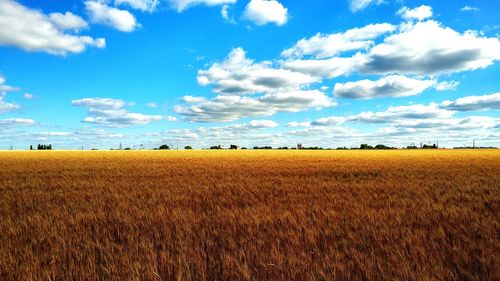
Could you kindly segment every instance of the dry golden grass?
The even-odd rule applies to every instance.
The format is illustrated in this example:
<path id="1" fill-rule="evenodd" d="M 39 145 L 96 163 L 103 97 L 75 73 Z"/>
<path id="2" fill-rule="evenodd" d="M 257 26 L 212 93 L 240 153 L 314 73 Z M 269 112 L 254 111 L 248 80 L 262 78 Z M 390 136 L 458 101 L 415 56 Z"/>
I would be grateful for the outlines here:
<path id="1" fill-rule="evenodd" d="M 87 152 L 0 152 L 0 280 L 500 280 L 500 150 L 472 150 L 441 151 L 211 151 Z"/>

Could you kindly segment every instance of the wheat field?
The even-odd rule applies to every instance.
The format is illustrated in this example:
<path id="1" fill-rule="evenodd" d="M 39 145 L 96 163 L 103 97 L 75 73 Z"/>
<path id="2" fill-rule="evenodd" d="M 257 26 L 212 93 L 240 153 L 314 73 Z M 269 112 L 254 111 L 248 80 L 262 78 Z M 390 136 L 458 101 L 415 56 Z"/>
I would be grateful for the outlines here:
<path id="1" fill-rule="evenodd" d="M 395 150 L 391 151 L 50 151 L 0 152 L 0 280 L 500 280 L 500 150 Z"/>

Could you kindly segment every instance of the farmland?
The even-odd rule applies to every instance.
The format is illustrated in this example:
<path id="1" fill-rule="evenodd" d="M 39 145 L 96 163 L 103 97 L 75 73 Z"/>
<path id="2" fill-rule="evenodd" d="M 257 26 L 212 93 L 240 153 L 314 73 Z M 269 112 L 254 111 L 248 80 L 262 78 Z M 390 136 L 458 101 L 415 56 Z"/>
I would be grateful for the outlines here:
<path id="1" fill-rule="evenodd" d="M 82 152 L 50 151 L 0 152 L 0 280 L 500 280 L 500 150 L 395 150 L 389 151 L 102 151 Z"/>

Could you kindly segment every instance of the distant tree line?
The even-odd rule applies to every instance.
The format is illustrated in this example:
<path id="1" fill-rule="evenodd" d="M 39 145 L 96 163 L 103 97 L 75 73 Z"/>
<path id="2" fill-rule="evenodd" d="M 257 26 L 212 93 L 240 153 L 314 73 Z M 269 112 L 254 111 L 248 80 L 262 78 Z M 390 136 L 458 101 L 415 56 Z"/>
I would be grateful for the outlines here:
<path id="1" fill-rule="evenodd" d="M 38 144 L 37 149 L 38 150 L 51 150 L 53 149 L 51 144 L 46 145 L 42 144 Z M 33 145 L 30 145 L 30 150 L 34 150 Z"/>
<path id="2" fill-rule="evenodd" d="M 387 150 L 398 149 L 395 147 L 389 146 L 382 144 L 378 144 L 374 146 L 365 143 L 357 147 L 347 148 L 349 147 L 338 147 L 334 149 L 339 150 L 351 150 L 349 149 L 356 150 Z M 285 150 L 291 149 L 294 150 L 332 150 L 332 148 L 325 148 L 316 146 L 306 147 L 291 147 L 285 146 L 274 148 L 271 146 L 254 146 L 253 149 L 256 150 L 272 150 L 270 149 Z M 436 149 L 439 147 L 435 144 L 423 145 L 420 147 L 423 149 Z M 210 149 L 224 149 L 220 144 L 215 146 L 211 146 Z M 239 149 L 239 146 L 235 145 L 230 145 L 229 149 Z M 418 149 L 417 146 L 412 145 L 405 148 L 407 149 Z M 241 149 L 246 149 L 246 147 L 242 147 Z"/>
<path id="3" fill-rule="evenodd" d="M 385 145 L 381 144 L 379 144 L 374 147 L 370 145 L 366 144 L 361 144 L 359 148 L 360 149 L 372 149 L 381 150 L 392 149 L 396 149 L 393 147 L 389 147 Z"/>

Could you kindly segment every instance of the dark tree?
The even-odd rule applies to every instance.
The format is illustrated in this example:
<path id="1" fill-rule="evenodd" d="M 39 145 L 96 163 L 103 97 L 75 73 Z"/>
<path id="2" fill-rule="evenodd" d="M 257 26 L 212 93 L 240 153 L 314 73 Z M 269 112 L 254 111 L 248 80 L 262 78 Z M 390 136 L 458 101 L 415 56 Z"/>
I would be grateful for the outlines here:
<path id="1" fill-rule="evenodd" d="M 164 144 L 165 145 L 162 145 L 158 148 L 161 150 L 168 150 L 171 148 L 169 146 Z"/>
<path id="2" fill-rule="evenodd" d="M 190 146 L 185 146 L 184 149 L 189 150 L 194 149 Z"/>

